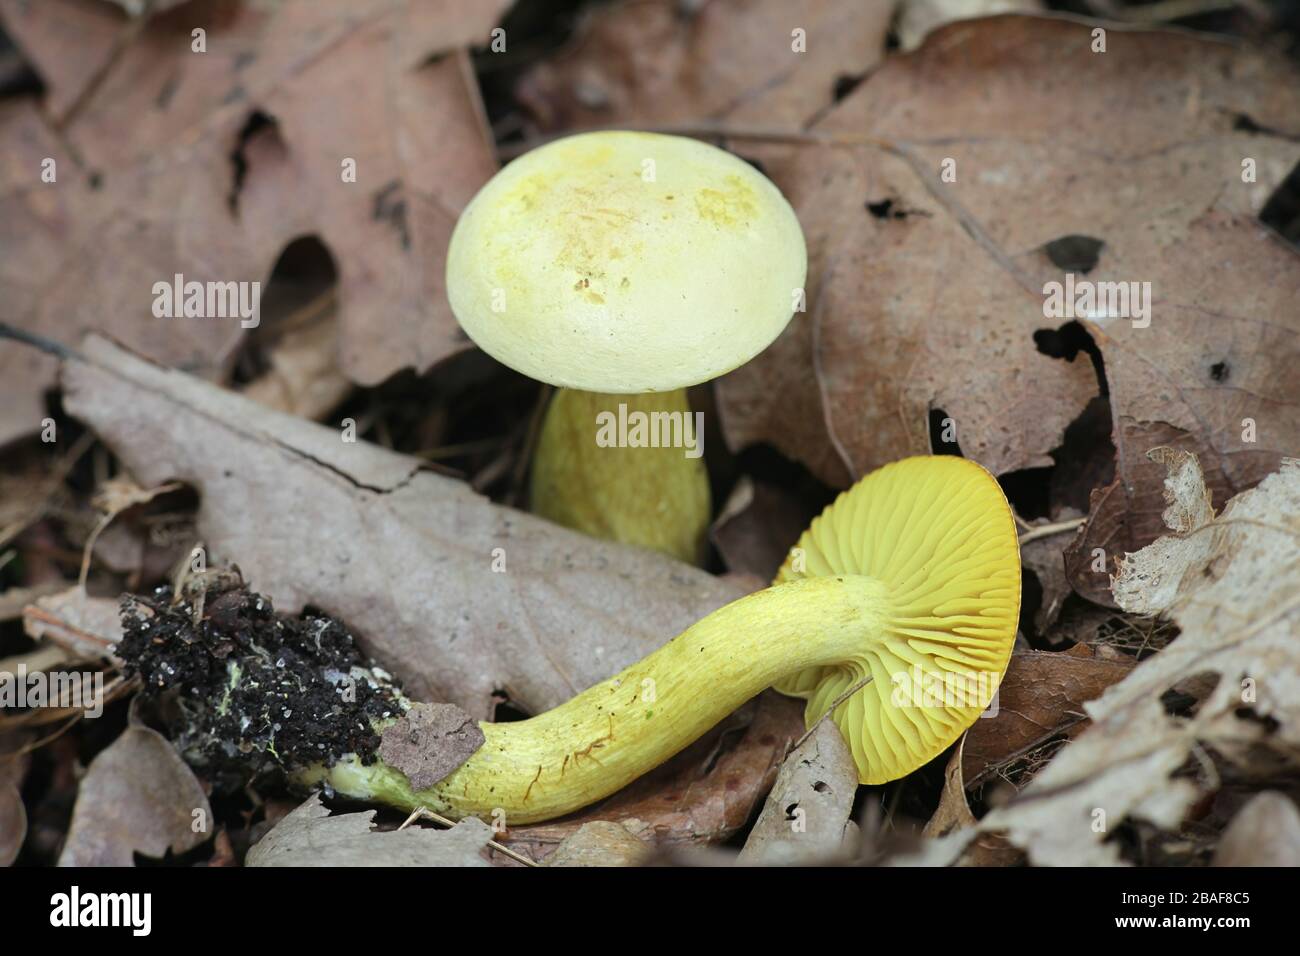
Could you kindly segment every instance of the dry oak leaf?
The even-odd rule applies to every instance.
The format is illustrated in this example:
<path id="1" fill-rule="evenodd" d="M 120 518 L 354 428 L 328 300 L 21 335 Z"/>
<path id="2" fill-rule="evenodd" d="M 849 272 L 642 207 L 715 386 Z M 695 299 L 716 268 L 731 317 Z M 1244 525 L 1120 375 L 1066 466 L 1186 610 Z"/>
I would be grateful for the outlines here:
<path id="1" fill-rule="evenodd" d="M 133 866 L 135 852 L 154 858 L 190 850 L 207 840 L 213 829 L 213 816 L 202 786 L 168 740 L 149 727 L 133 724 L 93 760 L 79 786 L 68 837 L 59 859 L 59 866 Z"/>
<path id="2" fill-rule="evenodd" d="M 1103 656 L 1084 645 L 1077 645 L 1066 652 L 1016 651 L 998 688 L 996 714 L 986 713 L 970 727 L 963 739 L 963 775 L 970 787 L 979 783 L 1012 761 L 1024 756 L 1056 736 L 1078 734 L 1088 722 L 1083 705 L 1101 696 L 1106 688 L 1128 676 L 1137 662 L 1124 655 Z"/>
<path id="3" fill-rule="evenodd" d="M 1237 813 L 1225 831 L 1214 854 L 1213 865 L 1223 867 L 1259 866 L 1282 867 L 1300 867 L 1300 813 L 1292 799 L 1282 792 L 1266 791 L 1256 795 Z"/>
<path id="4" fill-rule="evenodd" d="M 1122 560 L 1114 586 L 1117 603 L 1128 612 L 1171 616 L 1181 629 L 1180 637 L 1084 707 L 1093 724 L 1060 752 L 1011 803 L 988 814 L 980 824 L 984 831 L 1003 831 L 1037 863 L 1072 865 L 1120 863 L 1117 847 L 1105 839 L 1126 818 L 1141 819 L 1174 831 L 1203 792 L 1195 777 L 1171 777 L 1191 759 L 1213 752 L 1225 760 L 1247 762 L 1255 748 L 1266 747 L 1293 761 L 1300 739 L 1300 520 L 1300 463 L 1290 459 L 1253 489 L 1235 496 L 1216 520 L 1207 503 L 1207 489 L 1193 455 L 1160 448 L 1153 455 L 1168 468 L 1166 520 L 1177 530 Z M 1218 679 L 1214 688 L 1188 717 L 1166 713 L 1161 701 L 1165 692 L 1205 674 Z"/>
<path id="5" fill-rule="evenodd" d="M 842 859 L 852 853 L 851 839 L 854 829 L 850 819 L 858 786 L 858 771 L 850 749 L 833 721 L 821 720 L 804 742 L 786 757 L 775 782 L 736 862 L 744 865 L 810 865 Z"/>
<path id="6" fill-rule="evenodd" d="M 551 867 L 634 866 L 644 861 L 650 853 L 650 847 L 633 833 L 628 825 L 606 821 L 593 821 L 584 824 L 564 840 L 546 860 L 545 865 Z"/>
<path id="7" fill-rule="evenodd" d="M 245 865 L 258 867 L 297 866 L 324 867 L 417 866 L 489 866 L 484 850 L 492 835 L 491 827 L 476 818 L 467 818 L 448 830 L 418 827 L 381 831 L 371 829 L 375 810 L 332 816 L 315 794 L 279 822 L 249 850 Z"/>
<path id="8" fill-rule="evenodd" d="M 380 735 L 379 757 L 386 764 L 402 772 L 416 791 L 428 789 L 456 769 L 481 747 L 485 739 L 482 730 L 468 713 L 452 704 L 415 703 Z"/>
<path id="9" fill-rule="evenodd" d="M 951 418 L 960 449 L 998 474 L 1054 464 L 1050 454 L 1101 387 L 1087 358 L 1055 359 L 1038 350 L 1033 333 L 1067 324 L 1068 318 L 1045 318 L 1044 284 L 1065 277 L 1045 252 L 1049 242 L 1082 233 L 1105 241 L 1089 281 L 1150 281 L 1150 326 L 1100 314 L 1079 319 L 1099 346 L 1108 385 L 1121 490 L 1108 505 L 1121 526 L 1109 543 L 1133 548 L 1154 539 L 1152 491 L 1138 462 L 1154 426 L 1177 428 L 1223 478 L 1227 494 L 1258 482 L 1300 438 L 1293 370 L 1300 357 L 1300 271 L 1297 255 L 1254 217 L 1300 157 L 1300 86 L 1294 66 L 1260 51 L 1185 33 L 1108 29 L 1105 55 L 1091 53 L 1091 24 L 1061 19 L 1002 16 L 952 24 L 931 34 L 919 51 L 887 60 L 797 142 L 732 141 L 747 156 L 758 159 L 795 206 L 809 244 L 808 308 L 765 353 L 719 382 L 720 412 L 732 447 L 767 441 L 832 483 L 844 483 L 892 459 L 930 451 L 929 416 Z M 1260 422 L 1257 444 L 1240 441 L 1245 416 Z M 1256 159 L 1257 182 L 1242 183 L 1242 156 Z M 1214 377 L 1221 361 L 1231 371 L 1222 383 Z"/>
<path id="10" fill-rule="evenodd" d="M 368 652 L 401 680 L 412 699 L 457 703 L 477 719 L 489 718 L 498 691 L 531 713 L 549 709 L 633 662 L 743 591 L 700 571 L 654 553 L 589 538 L 524 513 L 493 505 L 461 482 L 424 470 L 420 461 L 362 442 L 344 442 L 340 430 L 297 419 L 175 370 L 166 370 L 98 337 L 90 338 L 83 359 L 68 359 L 64 373 L 65 407 L 99 434 L 138 481 L 155 484 L 158 476 L 190 483 L 202 497 L 196 525 L 212 561 L 236 562 L 252 586 L 271 597 L 278 611 L 295 612 L 308 603 L 345 622 Z"/>
<path id="11" fill-rule="evenodd" d="M 831 105 L 839 94 L 862 76 L 882 58 L 894 6 L 892 0 L 714 0 L 686 5 L 678 0 L 630 0 L 591 9 L 580 24 L 571 48 L 529 70 L 516 85 L 515 96 L 545 132 L 568 131 L 585 127 L 723 123 L 797 129 Z"/>
<path id="12" fill-rule="evenodd" d="M 153 316 L 157 282 L 266 282 L 280 253 L 297 237 L 314 233 L 331 252 L 339 274 L 339 365 L 353 380 L 369 385 L 408 365 L 421 370 L 467 346 L 445 299 L 443 268 L 446 246 L 459 211 L 497 166 L 474 77 L 460 45 L 486 38 L 507 0 L 446 0 L 440 3 L 380 0 L 286 0 L 273 6 L 248 3 L 188 4 L 135 23 L 88 12 L 85 0 L 0 1 L 0 24 L 26 53 L 52 91 L 44 112 L 34 97 L 0 103 L 0 247 L 0 293 L 6 321 L 71 345 L 87 330 L 102 330 L 158 361 L 216 378 L 227 369 L 244 334 L 241 317 L 172 320 Z M 0 352 L 0 443 L 40 426 L 42 392 L 54 379 L 54 363 L 43 355 L 6 345 Z M 192 53 L 191 29 L 206 29 L 207 53 Z M 45 158 L 55 160 L 56 182 L 40 180 Z M 346 161 L 355 161 L 355 182 L 344 176 Z M 101 60 L 102 69 L 85 71 L 85 60 Z"/>

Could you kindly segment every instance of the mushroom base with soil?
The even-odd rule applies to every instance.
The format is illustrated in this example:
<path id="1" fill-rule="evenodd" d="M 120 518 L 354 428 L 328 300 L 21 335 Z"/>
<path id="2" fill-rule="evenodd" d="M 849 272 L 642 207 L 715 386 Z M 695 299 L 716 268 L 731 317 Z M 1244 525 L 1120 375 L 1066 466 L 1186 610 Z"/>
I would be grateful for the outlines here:
<path id="1" fill-rule="evenodd" d="M 367 725 L 378 734 L 406 704 L 386 683 L 368 683 L 363 706 L 318 708 L 349 734 L 318 741 L 318 760 L 309 733 L 323 716 L 290 705 L 276 687 L 338 683 L 345 675 L 370 673 L 347 647 L 332 646 L 329 666 L 312 659 L 313 635 L 329 626 L 290 627 L 267 625 L 262 598 L 212 602 L 208 619 L 171 642 L 153 640 L 154 620 L 129 620 L 121 654 L 151 689 L 179 686 L 192 717 L 207 725 L 204 754 L 223 761 L 265 757 L 268 750 L 298 785 L 327 784 L 341 794 L 409 809 L 422 805 L 451 817 L 479 816 L 518 825 L 562 816 L 609 795 L 679 752 L 749 698 L 769 686 L 807 699 L 806 720 L 810 727 L 829 710 L 853 752 L 861 783 L 878 783 L 904 776 L 940 754 L 983 712 L 1009 661 L 1020 607 L 1020 567 L 1016 526 L 997 481 L 979 466 L 956 457 L 910 458 L 873 472 L 837 499 L 802 536 L 774 585 L 715 611 L 645 658 L 546 713 L 521 722 L 480 725 L 486 741 L 464 763 L 432 787 L 416 790 L 402 772 L 379 761 L 377 739 L 364 732 Z M 281 679 L 243 680 L 250 659 Z M 275 740 L 295 740 L 291 760 L 278 751 Z M 178 611 L 163 607 L 154 612 L 174 625 Z M 349 740 L 362 745 L 359 753 L 342 750 Z M 231 723 L 232 700 L 242 717 Z"/>

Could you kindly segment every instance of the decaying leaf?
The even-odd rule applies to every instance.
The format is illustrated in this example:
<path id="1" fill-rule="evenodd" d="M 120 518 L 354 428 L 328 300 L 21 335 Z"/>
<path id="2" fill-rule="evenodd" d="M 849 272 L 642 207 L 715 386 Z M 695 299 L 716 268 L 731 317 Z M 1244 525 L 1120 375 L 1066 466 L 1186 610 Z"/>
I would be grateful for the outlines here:
<path id="1" fill-rule="evenodd" d="M 907 51 L 917 48 L 929 32 L 954 21 L 1014 12 L 1025 13 L 1038 13 L 1043 11 L 1043 4 L 1038 0 L 902 0 L 898 7 L 896 28 L 900 49 Z"/>
<path id="2" fill-rule="evenodd" d="M 1273 791 L 1266 791 L 1255 796 L 1236 815 L 1223 835 L 1214 856 L 1213 865 L 1223 867 L 1258 866 L 1281 867 L 1300 867 L 1300 812 L 1293 801 L 1284 794 Z"/>
<path id="3" fill-rule="evenodd" d="M 1106 688 L 1128 676 L 1137 661 L 1119 653 L 1104 656 L 1085 645 L 1078 645 L 1065 652 L 1021 651 L 1014 654 L 998 690 L 996 715 L 984 715 L 965 733 L 963 772 L 968 785 L 974 786 L 1009 763 L 1024 756 L 1057 735 L 1076 735 L 1088 723 L 1084 705 L 1102 695 Z"/>
<path id="4" fill-rule="evenodd" d="M 325 318 L 285 332 L 269 351 L 269 369 L 244 389 L 244 393 L 267 407 L 309 419 L 318 420 L 341 402 L 351 390 L 351 384 L 338 368 L 335 359 L 335 345 L 338 335 L 337 308 L 331 303 Z"/>
<path id="5" fill-rule="evenodd" d="M 213 817 L 205 792 L 192 772 L 166 739 L 149 727 L 132 725 L 92 761 L 80 784 L 69 833 L 58 863 L 63 866 L 133 866 L 135 853 L 156 858 L 189 850 L 211 838 Z"/>
<path id="6" fill-rule="evenodd" d="M 374 811 L 331 815 L 316 794 L 282 820 L 248 851 L 247 866 L 348 867 L 397 866 L 489 866 L 484 850 L 492 835 L 491 827 L 476 818 L 466 818 L 447 831 L 413 826 L 384 832 L 372 830 Z"/>
<path id="7" fill-rule="evenodd" d="M 475 720 L 462 709 L 452 704 L 416 703 L 392 725 L 380 734 L 379 756 L 384 762 L 405 774 L 416 791 L 428 789 L 452 772 L 482 746 L 485 736 Z"/>
<path id="8" fill-rule="evenodd" d="M 26 770 L 27 760 L 25 755 L 0 754 L 0 867 L 7 867 L 16 859 L 21 849 L 27 833 L 27 816 L 20 790 L 20 786 Z"/>
<path id="9" fill-rule="evenodd" d="M 854 800 L 858 787 L 858 772 L 851 751 L 833 721 L 825 720 L 819 723 L 807 740 L 786 758 L 756 822 L 738 858 L 738 863 L 752 865 L 789 865 L 827 863 L 852 851 L 846 844 Z"/>
<path id="10" fill-rule="evenodd" d="M 963 776 L 963 753 L 965 744 L 970 732 L 963 737 L 949 759 L 944 778 L 945 782 L 939 805 L 923 830 L 923 836 L 929 838 L 941 837 L 951 832 L 975 825 L 977 821 L 970 809 L 966 796 L 966 789 Z"/>
<path id="11" fill-rule="evenodd" d="M 72 345 L 85 330 L 106 329 L 153 359 L 215 377 L 226 369 L 244 333 L 245 317 L 159 318 L 153 312 L 157 282 L 265 282 L 281 251 L 302 234 L 318 235 L 338 264 L 340 309 L 339 366 L 354 380 L 370 384 L 407 365 L 422 369 L 466 346 L 442 291 L 444 253 L 458 212 L 497 166 L 473 75 L 461 46 L 486 40 L 506 1 L 320 3 L 312 0 L 220 5 L 221 15 L 203 15 L 206 53 L 192 53 L 193 4 L 162 12 L 126 35 L 120 17 L 102 17 L 77 0 L 0 3 L 0 20 L 51 87 L 52 115 L 27 98 L 0 104 L 0 141 L 9 160 L 0 171 L 0 243 L 12 252 L 0 260 L 0 291 L 8 321 Z M 42 391 L 54 380 L 53 361 L 25 350 L 0 351 L 3 409 L 0 442 L 40 427 Z M 39 179 L 45 158 L 55 161 L 56 182 Z M 347 104 L 347 109 L 323 109 L 321 103 Z"/>
<path id="12" fill-rule="evenodd" d="M 572 48 L 560 57 L 538 64 L 520 81 L 515 95 L 544 130 L 613 125 L 642 127 L 700 121 L 753 124 L 768 128 L 797 129 L 832 103 L 846 85 L 850 87 L 881 59 L 894 4 L 885 0 L 724 0 L 687 4 L 674 0 L 634 0 L 593 10 L 582 26 Z"/>
<path id="13" fill-rule="evenodd" d="M 111 659 L 113 647 L 122 637 L 119 602 L 114 599 L 88 596 L 82 587 L 71 587 L 54 594 L 42 596 L 23 610 L 24 633 L 35 640 L 47 640 L 61 647 L 74 659 L 89 661 Z"/>
<path id="14" fill-rule="evenodd" d="M 650 850 L 646 843 L 633 834 L 631 827 L 638 826 L 639 821 L 620 823 L 605 821 L 594 821 L 584 824 L 562 842 L 546 860 L 545 865 L 550 867 L 635 866 L 642 862 L 649 854 Z"/>
<path id="15" fill-rule="evenodd" d="M 710 529 L 710 536 L 730 572 L 752 574 L 764 581 L 770 582 L 794 545 L 817 512 L 809 509 L 792 495 L 776 486 L 751 480 L 746 476 L 739 482 Z"/>
<path id="16" fill-rule="evenodd" d="M 975 831 L 978 822 L 971 810 L 966 796 L 967 786 L 963 775 L 964 749 L 971 736 L 969 731 L 951 755 L 947 766 L 939 805 L 922 831 L 923 841 L 921 849 L 909 855 L 914 865 L 1011 866 L 1021 862 L 1024 855 L 999 836 Z"/>
<path id="17" fill-rule="evenodd" d="M 1122 560 L 1114 585 L 1116 601 L 1126 610 L 1167 615 L 1179 624 L 1182 635 L 1084 708 L 1093 724 L 1060 752 L 1011 803 L 986 815 L 980 829 L 1004 832 L 1037 863 L 1080 865 L 1119 863 L 1118 848 L 1105 840 L 1126 819 L 1143 820 L 1165 830 L 1176 830 L 1192 804 L 1215 783 L 1208 753 L 1227 761 L 1244 761 L 1260 747 L 1292 761 L 1300 740 L 1300 659 L 1294 637 L 1300 630 L 1300 464 L 1289 459 L 1255 488 L 1234 497 L 1217 519 L 1211 519 L 1205 484 L 1194 457 L 1161 449 L 1152 456 L 1168 468 L 1166 517 L 1178 530 Z M 1202 675 L 1218 682 L 1190 713 L 1168 713 L 1161 701 L 1166 692 Z M 1176 775 L 1191 759 L 1201 773 Z"/>
<path id="18" fill-rule="evenodd" d="M 310 604 L 347 623 L 367 652 L 400 678 L 412 699 L 456 703 L 480 720 L 491 715 L 494 694 L 503 690 L 515 704 L 532 712 L 549 709 L 643 656 L 741 592 L 735 587 L 667 558 L 581 536 L 523 513 L 494 506 L 459 482 L 421 469 L 421 462 L 365 443 L 344 441 L 341 431 L 289 417 L 176 371 L 164 370 L 98 338 L 87 342 L 87 360 L 69 360 L 64 377 L 67 409 L 93 427 L 141 482 L 159 476 L 191 483 L 203 498 L 197 522 L 213 567 L 219 558 L 239 564 L 247 581 L 288 614 Z"/>
<path id="19" fill-rule="evenodd" d="M 1300 113 L 1300 85 L 1293 65 L 1250 48 L 1183 33 L 1109 29 L 1105 55 L 1092 53 L 1090 25 L 1064 20 L 1005 16 L 948 25 L 930 35 L 919 51 L 887 60 L 797 142 L 728 141 L 764 167 L 791 200 L 805 229 L 810 257 L 807 307 L 772 347 L 719 383 L 720 409 L 730 444 L 770 443 L 835 485 L 903 455 L 956 445 L 998 474 L 1049 465 L 1066 429 L 1100 393 L 1097 374 L 1083 353 L 1055 359 L 1037 340 L 1077 321 L 1101 350 L 1117 451 L 1116 484 L 1092 509 L 1085 554 L 1100 546 L 1112 557 L 1150 542 L 1160 533 L 1145 451 L 1170 431 L 1207 463 L 1218 501 L 1257 482 L 1300 444 L 1300 420 L 1292 387 L 1300 329 L 1298 254 L 1254 218 L 1300 157 L 1300 145 L 1291 132 Z M 1047 283 L 1065 282 L 1066 272 L 1088 282 L 1150 282 L 1150 315 L 1125 317 L 1100 310 L 1048 315 Z M 1103 241 L 1095 264 L 1053 259 L 1055 240 L 1081 234 Z M 1094 600 L 1104 596 L 1108 575 L 1085 564 L 1072 567 L 1073 585 Z M 1241 157 L 1256 158 L 1258 181 L 1242 182 Z M 1258 423 L 1257 435 L 1244 435 L 1245 419 Z"/>

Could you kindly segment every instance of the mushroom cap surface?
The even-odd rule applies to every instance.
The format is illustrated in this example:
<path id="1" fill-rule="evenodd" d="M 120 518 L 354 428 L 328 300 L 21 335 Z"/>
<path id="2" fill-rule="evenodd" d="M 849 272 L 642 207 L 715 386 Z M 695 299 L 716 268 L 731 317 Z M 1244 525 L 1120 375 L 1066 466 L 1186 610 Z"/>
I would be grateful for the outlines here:
<path id="1" fill-rule="evenodd" d="M 882 632 L 865 641 L 860 657 L 839 665 L 808 668 L 775 684 L 777 691 L 807 699 L 806 722 L 810 728 L 833 702 L 869 674 L 873 680 L 850 695 L 832 714 L 854 756 L 862 784 L 878 784 L 902 777 L 940 755 L 986 709 L 1008 665 L 1017 630 L 1021 593 L 1019 537 L 1012 512 L 998 481 L 979 464 L 949 455 L 906 458 L 870 473 L 836 499 L 803 534 L 775 578 L 778 583 L 805 576 L 864 574 L 885 583 L 889 603 Z"/>
<path id="2" fill-rule="evenodd" d="M 779 190 L 750 164 L 718 148 L 684 137 L 620 131 L 587 133 L 560 139 L 524 154 L 497 173 L 468 204 L 454 230 L 447 259 L 446 292 L 458 321 L 478 346 L 504 364 L 535 379 L 560 386 L 615 393 L 663 391 L 705 382 L 740 366 L 764 349 L 788 325 L 806 278 L 806 248 L 797 217 Z"/>

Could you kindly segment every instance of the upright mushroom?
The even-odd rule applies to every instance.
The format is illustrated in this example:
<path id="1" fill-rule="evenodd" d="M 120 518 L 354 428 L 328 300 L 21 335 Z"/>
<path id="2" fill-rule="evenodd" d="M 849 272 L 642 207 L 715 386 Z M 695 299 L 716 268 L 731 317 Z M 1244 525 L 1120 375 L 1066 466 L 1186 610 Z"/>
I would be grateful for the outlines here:
<path id="1" fill-rule="evenodd" d="M 710 512 L 703 458 L 680 447 L 607 447 L 598 443 L 597 414 L 644 413 L 651 424 L 646 439 L 659 439 L 661 425 L 691 419 L 684 389 L 738 368 L 766 347 L 789 323 L 806 277 L 806 251 L 798 220 L 778 189 L 751 165 L 720 149 L 686 138 L 635 132 L 597 132 L 561 139 L 523 155 L 495 175 L 466 207 L 451 238 L 446 278 L 449 301 L 462 327 L 479 346 L 503 363 L 536 379 L 559 386 L 541 430 L 533 473 L 533 510 L 587 533 L 657 548 L 696 561 Z"/>
<path id="2" fill-rule="evenodd" d="M 485 742 L 467 761 L 433 786 L 417 790 L 399 769 L 346 755 L 332 764 L 293 768 L 300 784 L 328 783 L 341 793 L 409 809 L 421 805 L 453 817 L 504 813 L 509 824 L 559 817 L 609 795 L 683 749 L 741 704 L 770 685 L 807 698 L 806 717 L 809 727 L 834 706 L 832 717 L 851 747 L 863 783 L 878 783 L 903 776 L 940 754 L 984 709 L 1008 665 L 1021 601 L 1018 537 L 1009 506 L 995 478 L 975 463 L 952 457 L 922 457 L 885 465 L 842 494 L 804 533 L 775 584 L 715 611 L 645 658 L 546 713 L 518 722 L 479 725 Z M 194 688 L 183 688 L 191 705 L 217 707 L 222 700 L 196 701 Z M 160 686 L 182 679 L 154 668 Z M 229 745 L 230 753 L 247 752 L 240 740 Z M 161 650 L 153 640 L 142 643 L 151 655 Z M 369 717 L 377 728 L 392 723 Z"/>

